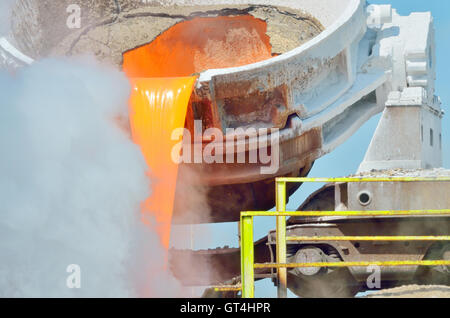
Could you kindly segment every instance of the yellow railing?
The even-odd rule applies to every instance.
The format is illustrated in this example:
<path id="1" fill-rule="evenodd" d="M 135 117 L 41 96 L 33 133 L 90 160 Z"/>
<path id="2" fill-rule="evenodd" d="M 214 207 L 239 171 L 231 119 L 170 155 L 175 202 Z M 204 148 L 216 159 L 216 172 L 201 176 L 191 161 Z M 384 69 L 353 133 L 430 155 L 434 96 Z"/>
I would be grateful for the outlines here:
<path id="1" fill-rule="evenodd" d="M 372 216 L 441 215 L 450 216 L 450 209 L 436 210 L 392 211 L 322 211 L 286 212 L 286 183 L 321 182 L 333 183 L 340 182 L 430 182 L 441 181 L 450 182 L 450 178 L 443 177 L 431 178 L 419 178 L 408 177 L 404 178 L 276 178 L 276 212 L 241 212 L 240 222 L 241 240 L 241 285 L 243 298 L 254 298 L 254 269 L 269 268 L 277 268 L 278 298 L 287 297 L 287 268 L 306 267 L 347 267 L 376 265 L 381 266 L 427 266 L 450 265 L 450 261 L 443 260 L 429 261 L 410 261 L 356 262 L 296 263 L 286 264 L 286 241 L 415 241 L 450 241 L 450 236 L 357 236 L 297 237 L 286 237 L 286 216 L 302 217 L 307 216 Z M 276 263 L 254 264 L 253 216 L 276 216 Z"/>

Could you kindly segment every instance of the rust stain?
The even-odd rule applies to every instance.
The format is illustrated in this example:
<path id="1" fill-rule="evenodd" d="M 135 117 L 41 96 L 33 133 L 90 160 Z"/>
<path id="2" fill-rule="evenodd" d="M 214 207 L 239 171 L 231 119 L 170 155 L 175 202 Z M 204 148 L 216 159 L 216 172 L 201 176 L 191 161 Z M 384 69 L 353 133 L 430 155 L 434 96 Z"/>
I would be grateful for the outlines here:
<path id="1" fill-rule="evenodd" d="M 287 161 L 295 158 L 301 160 L 308 158 L 312 154 L 314 150 L 320 149 L 322 146 L 321 128 L 314 128 L 287 142 L 282 145 L 283 161 Z"/>
<path id="2" fill-rule="evenodd" d="M 288 86 L 284 84 L 269 90 L 261 91 L 257 91 L 249 94 L 239 95 L 235 97 L 229 97 L 218 101 L 218 104 L 221 109 L 223 120 L 227 124 L 229 128 L 234 128 L 240 126 L 261 122 L 266 123 L 273 123 L 273 127 L 279 126 L 287 117 L 285 113 L 288 109 Z"/>

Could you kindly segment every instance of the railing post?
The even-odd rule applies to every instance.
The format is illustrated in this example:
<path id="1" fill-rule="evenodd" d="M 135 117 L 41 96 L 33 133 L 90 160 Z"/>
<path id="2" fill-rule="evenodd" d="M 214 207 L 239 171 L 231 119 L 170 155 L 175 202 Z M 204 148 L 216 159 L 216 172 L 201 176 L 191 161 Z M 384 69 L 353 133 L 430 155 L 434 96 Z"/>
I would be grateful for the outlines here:
<path id="1" fill-rule="evenodd" d="M 286 216 L 277 216 L 276 221 L 276 262 L 279 264 L 286 264 Z M 277 212 L 285 212 L 286 208 L 286 182 L 282 181 L 276 181 L 276 208 Z M 277 278 L 278 288 L 277 292 L 278 298 L 287 298 L 287 268 L 279 268 L 277 272 Z"/>
<path id="2" fill-rule="evenodd" d="M 253 216 L 241 216 L 240 224 L 241 228 L 241 276 L 242 294 L 242 298 L 254 298 L 254 252 L 253 229 Z"/>

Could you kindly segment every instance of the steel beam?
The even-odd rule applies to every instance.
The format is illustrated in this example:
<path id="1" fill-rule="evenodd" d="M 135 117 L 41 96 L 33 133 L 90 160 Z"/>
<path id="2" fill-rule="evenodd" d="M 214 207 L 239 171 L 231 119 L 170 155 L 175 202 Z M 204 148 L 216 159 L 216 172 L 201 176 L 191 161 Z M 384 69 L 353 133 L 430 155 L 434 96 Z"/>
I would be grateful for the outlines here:
<path id="1" fill-rule="evenodd" d="M 242 298 L 254 298 L 254 253 L 253 230 L 253 216 L 241 216 L 241 222 L 240 220 L 241 228 L 241 274 L 242 294 Z"/>
<path id="2" fill-rule="evenodd" d="M 286 216 L 280 216 L 282 215 L 276 217 L 276 259 L 278 264 L 286 264 Z M 276 181 L 276 208 L 277 212 L 284 212 L 286 209 L 286 182 L 280 181 Z M 287 298 L 287 272 L 286 268 L 278 268 L 277 275 L 277 281 L 278 289 L 277 293 L 279 298 Z"/>

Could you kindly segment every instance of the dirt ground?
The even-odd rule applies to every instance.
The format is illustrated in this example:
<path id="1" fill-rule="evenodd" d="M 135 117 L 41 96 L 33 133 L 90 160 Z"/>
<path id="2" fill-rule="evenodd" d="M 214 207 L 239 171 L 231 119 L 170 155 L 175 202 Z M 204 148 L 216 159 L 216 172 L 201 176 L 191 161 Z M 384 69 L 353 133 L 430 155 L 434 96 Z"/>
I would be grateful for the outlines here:
<path id="1" fill-rule="evenodd" d="M 445 177 L 450 177 L 450 170 L 442 168 L 435 168 L 433 169 L 415 169 L 411 170 L 405 169 L 379 170 L 373 170 L 369 172 L 366 172 L 353 175 L 350 177 L 371 177 L 375 178 L 396 177 L 422 177 L 426 178 Z"/>
<path id="2" fill-rule="evenodd" d="M 450 298 L 450 287 L 446 286 L 439 286 L 433 285 L 427 286 L 411 285 L 396 288 L 383 290 L 371 293 L 366 296 L 361 297 L 364 298 Z"/>

